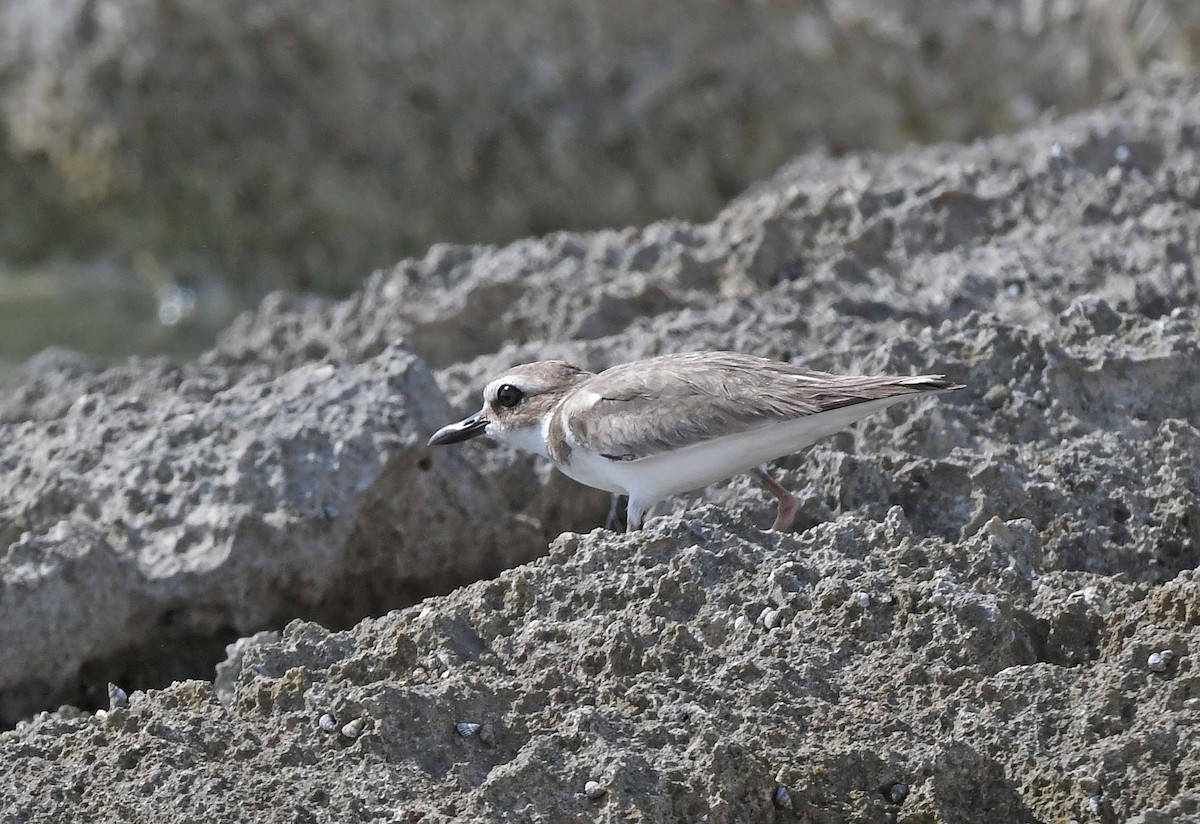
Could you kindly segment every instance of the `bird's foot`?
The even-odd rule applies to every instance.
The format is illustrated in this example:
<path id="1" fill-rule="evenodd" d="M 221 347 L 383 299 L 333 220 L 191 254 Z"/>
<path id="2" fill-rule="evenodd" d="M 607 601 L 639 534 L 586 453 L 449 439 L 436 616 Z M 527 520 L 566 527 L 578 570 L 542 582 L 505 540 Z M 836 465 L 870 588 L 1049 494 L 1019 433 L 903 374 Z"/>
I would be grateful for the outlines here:
<path id="1" fill-rule="evenodd" d="M 799 507 L 798 502 L 794 495 L 777 482 L 764 470 L 764 469 L 760 468 L 753 472 L 764 488 L 778 500 L 778 508 L 777 515 L 769 531 L 784 532 L 790 531 Z"/>

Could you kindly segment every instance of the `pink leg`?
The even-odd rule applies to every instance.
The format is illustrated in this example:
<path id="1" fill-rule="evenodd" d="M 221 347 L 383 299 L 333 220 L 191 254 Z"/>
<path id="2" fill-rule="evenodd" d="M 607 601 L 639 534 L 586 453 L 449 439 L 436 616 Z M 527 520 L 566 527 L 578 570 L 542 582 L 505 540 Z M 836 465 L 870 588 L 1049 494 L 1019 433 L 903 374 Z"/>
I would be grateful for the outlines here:
<path id="1" fill-rule="evenodd" d="M 775 531 L 785 532 L 790 530 L 798 509 L 798 503 L 794 495 L 778 483 L 762 468 L 754 469 L 754 474 L 765 489 L 777 498 L 779 506 L 777 515 L 771 529 Z"/>

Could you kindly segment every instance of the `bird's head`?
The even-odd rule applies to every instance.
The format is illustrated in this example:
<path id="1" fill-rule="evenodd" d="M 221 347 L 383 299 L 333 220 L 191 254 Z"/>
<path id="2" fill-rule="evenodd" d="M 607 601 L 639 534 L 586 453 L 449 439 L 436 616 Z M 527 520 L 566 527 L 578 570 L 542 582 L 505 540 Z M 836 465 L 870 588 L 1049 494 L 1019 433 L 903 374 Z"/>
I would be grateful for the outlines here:
<path id="1" fill-rule="evenodd" d="M 536 454 L 547 455 L 545 431 L 550 415 L 566 395 L 592 375 L 563 361 L 547 360 L 513 367 L 487 384 L 483 392 L 483 406 L 479 411 L 458 422 L 450 424 L 437 431 L 428 442 L 430 446 L 456 443 L 483 435 Z"/>

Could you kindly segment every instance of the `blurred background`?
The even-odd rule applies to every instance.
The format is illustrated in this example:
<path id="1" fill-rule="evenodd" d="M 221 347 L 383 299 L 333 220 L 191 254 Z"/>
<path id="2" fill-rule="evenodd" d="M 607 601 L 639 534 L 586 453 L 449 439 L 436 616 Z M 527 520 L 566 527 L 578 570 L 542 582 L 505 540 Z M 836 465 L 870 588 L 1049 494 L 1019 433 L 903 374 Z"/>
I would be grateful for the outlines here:
<path id="1" fill-rule="evenodd" d="M 1189 0 L 707 0 L 417 3 L 406 0 L 0 0 L 0 381 L 41 348 L 58 344 L 114 360 L 132 354 L 192 355 L 202 350 L 234 315 L 274 288 L 343 296 L 373 271 L 442 242 L 495 243 L 556 230 L 641 224 L 667 216 L 704 220 L 734 195 L 803 151 L 893 150 L 911 143 L 966 140 L 1018 128 L 1048 112 L 1085 108 L 1156 61 L 1187 66 L 1200 61 L 1200 2 Z"/>

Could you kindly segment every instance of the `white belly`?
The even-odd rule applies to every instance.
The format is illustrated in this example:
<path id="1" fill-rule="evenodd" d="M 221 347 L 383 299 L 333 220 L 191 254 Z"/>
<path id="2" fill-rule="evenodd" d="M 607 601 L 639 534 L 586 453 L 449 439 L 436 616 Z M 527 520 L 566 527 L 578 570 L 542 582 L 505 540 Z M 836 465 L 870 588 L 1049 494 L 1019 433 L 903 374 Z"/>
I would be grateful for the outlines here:
<path id="1" fill-rule="evenodd" d="M 586 485 L 653 503 L 672 495 L 699 489 L 710 484 L 751 470 L 767 462 L 802 450 L 815 442 L 895 403 L 918 397 L 909 395 L 872 401 L 779 423 L 768 424 L 745 432 L 718 438 L 633 461 L 613 461 L 577 448 L 572 452 L 570 464 L 558 467 L 569 477 Z"/>
<path id="2" fill-rule="evenodd" d="M 580 449 L 576 449 L 572 452 L 569 464 L 555 464 L 561 472 L 574 480 L 585 485 L 617 494 L 629 494 L 628 488 L 622 484 L 618 476 L 624 477 L 620 470 L 620 463 Z"/>

